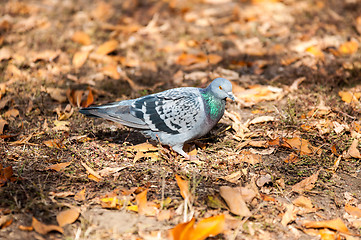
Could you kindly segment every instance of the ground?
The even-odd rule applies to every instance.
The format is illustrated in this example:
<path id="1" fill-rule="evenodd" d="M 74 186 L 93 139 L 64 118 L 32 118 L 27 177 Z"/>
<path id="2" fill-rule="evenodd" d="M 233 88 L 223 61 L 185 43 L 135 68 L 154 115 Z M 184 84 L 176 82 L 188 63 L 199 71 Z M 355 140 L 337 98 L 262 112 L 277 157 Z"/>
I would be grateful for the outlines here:
<path id="1" fill-rule="evenodd" d="M 301 239 L 359 239 L 361 232 L 361 156 L 359 152 L 361 131 L 361 84 L 360 39 L 361 29 L 361 5 L 359 1 L 324 0 L 294 1 L 261 0 L 245 1 L 218 0 L 108 1 L 2 1 L 0 10 L 0 239 L 167 239 L 171 233 L 175 239 Z M 99 119 L 86 118 L 77 111 L 80 107 L 134 98 L 176 87 L 206 87 L 212 79 L 220 76 L 231 80 L 237 101 L 227 101 L 226 114 L 211 132 L 185 147 L 199 159 L 190 161 L 176 154 L 168 147 L 152 142 L 154 146 L 144 145 L 148 140 L 137 131 Z M 178 232 L 170 230 L 193 217 L 199 223 L 210 218 L 218 226 L 212 230 L 195 225 L 196 232 L 211 232 L 201 237 L 183 228 Z M 74 219 L 62 225 L 58 217 L 67 209 L 76 209 Z"/>

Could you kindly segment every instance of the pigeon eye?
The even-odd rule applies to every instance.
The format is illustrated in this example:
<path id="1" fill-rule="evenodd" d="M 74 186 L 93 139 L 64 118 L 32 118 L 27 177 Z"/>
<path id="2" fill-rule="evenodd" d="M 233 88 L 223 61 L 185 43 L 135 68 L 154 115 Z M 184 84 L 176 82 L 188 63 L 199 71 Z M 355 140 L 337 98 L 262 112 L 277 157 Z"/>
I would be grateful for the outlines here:
<path id="1" fill-rule="evenodd" d="M 220 85 L 219 88 L 221 91 L 223 89 Z"/>

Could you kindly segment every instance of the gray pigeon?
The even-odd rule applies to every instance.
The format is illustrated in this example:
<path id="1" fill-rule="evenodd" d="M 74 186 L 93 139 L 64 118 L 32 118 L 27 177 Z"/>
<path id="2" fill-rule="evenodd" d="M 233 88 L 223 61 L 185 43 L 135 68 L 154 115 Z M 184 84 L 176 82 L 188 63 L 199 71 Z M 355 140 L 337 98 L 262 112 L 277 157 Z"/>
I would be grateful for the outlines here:
<path id="1" fill-rule="evenodd" d="M 223 78 L 215 78 L 207 88 L 184 87 L 167 90 L 162 92 L 141 97 L 136 99 L 120 101 L 98 106 L 94 106 L 80 109 L 79 112 L 87 116 L 104 118 L 136 129 L 154 140 L 158 140 L 163 144 L 171 146 L 173 150 L 184 156 L 187 160 L 190 156 L 182 150 L 184 143 L 190 140 L 198 138 L 209 132 L 223 116 L 227 97 L 235 101 L 232 91 L 232 84 L 227 80 Z"/>

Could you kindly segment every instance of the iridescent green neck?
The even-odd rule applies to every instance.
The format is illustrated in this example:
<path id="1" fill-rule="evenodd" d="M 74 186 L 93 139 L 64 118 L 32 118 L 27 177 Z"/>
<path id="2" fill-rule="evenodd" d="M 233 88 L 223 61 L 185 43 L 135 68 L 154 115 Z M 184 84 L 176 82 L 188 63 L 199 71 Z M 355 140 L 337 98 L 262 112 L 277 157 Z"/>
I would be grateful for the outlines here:
<path id="1" fill-rule="evenodd" d="M 209 112 L 210 118 L 213 120 L 218 120 L 220 117 L 220 115 L 223 115 L 224 105 L 223 101 L 217 98 L 213 95 L 210 93 L 206 91 L 202 91 L 201 93 L 205 101 L 206 105 L 206 111 Z"/>

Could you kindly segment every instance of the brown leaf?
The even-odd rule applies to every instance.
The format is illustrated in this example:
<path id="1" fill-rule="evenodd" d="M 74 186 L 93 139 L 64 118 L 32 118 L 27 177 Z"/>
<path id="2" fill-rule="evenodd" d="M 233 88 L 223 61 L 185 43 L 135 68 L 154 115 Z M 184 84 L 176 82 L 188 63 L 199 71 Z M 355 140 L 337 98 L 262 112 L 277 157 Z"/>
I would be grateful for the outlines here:
<path id="1" fill-rule="evenodd" d="M 2 119 L 0 119 L 0 135 L 2 135 L 3 134 L 5 125 L 9 124 L 8 123 L 6 120 Z"/>
<path id="2" fill-rule="evenodd" d="M 322 221 L 313 221 L 305 222 L 303 225 L 304 227 L 309 228 L 327 228 L 331 229 L 344 233 L 349 233 L 349 231 L 347 227 L 340 218 L 337 218 L 337 219 Z"/>
<path id="3" fill-rule="evenodd" d="M 64 145 L 62 140 L 58 139 L 53 139 L 44 141 L 43 142 L 47 147 L 54 148 L 65 149 L 66 147 Z"/>
<path id="4" fill-rule="evenodd" d="M 65 102 L 67 98 L 66 95 L 66 90 L 58 88 L 54 88 L 48 87 L 50 88 L 46 88 L 46 92 L 50 95 L 51 98 L 59 102 L 60 103 L 61 103 Z"/>
<path id="5" fill-rule="evenodd" d="M 88 172 L 88 173 L 92 175 L 99 180 L 102 180 L 102 177 L 100 175 L 87 165 L 85 164 L 87 163 L 81 162 L 81 164 Z"/>
<path id="6" fill-rule="evenodd" d="M 8 110 L 8 111 L 4 113 L 4 117 L 9 119 L 10 118 L 14 118 L 18 116 L 19 115 L 19 111 L 16 109 L 12 109 Z"/>
<path id="7" fill-rule="evenodd" d="M 246 204 L 240 192 L 239 188 L 234 188 L 226 186 L 222 186 L 221 188 L 220 186 L 220 194 L 227 204 L 233 214 L 241 216 L 251 216 L 251 213 Z"/>
<path id="8" fill-rule="evenodd" d="M 143 215 L 150 216 L 156 216 L 158 212 L 158 209 L 154 203 L 150 202 L 147 201 L 147 190 L 144 190 L 144 191 L 138 194 L 137 193 L 136 200 L 138 208 L 138 213 Z"/>
<path id="9" fill-rule="evenodd" d="M 180 176 L 176 175 L 175 175 L 177 183 L 180 189 L 181 194 L 184 199 L 188 199 L 190 200 L 191 196 L 192 197 L 190 192 L 189 191 L 189 182 L 185 180 L 183 180 Z"/>
<path id="10" fill-rule="evenodd" d="M 352 206 L 348 204 L 346 204 L 345 207 L 345 211 L 351 215 L 357 217 L 357 218 L 361 218 L 361 209 L 357 207 Z"/>
<path id="11" fill-rule="evenodd" d="M 90 51 L 77 51 L 74 55 L 72 60 L 72 64 L 73 64 L 75 68 L 79 68 L 83 66 L 87 59 L 89 55 Z"/>
<path id="12" fill-rule="evenodd" d="M 83 101 L 81 105 L 83 106 L 81 107 L 87 107 L 91 105 L 92 103 L 93 105 L 94 99 L 94 98 L 91 88 L 90 89 L 89 87 L 88 94 L 86 101 Z"/>
<path id="13" fill-rule="evenodd" d="M 318 171 L 309 177 L 296 184 L 292 186 L 292 191 L 300 193 L 311 190 L 315 186 L 315 182 L 317 181 L 320 170 L 318 170 Z"/>
<path id="14" fill-rule="evenodd" d="M 353 102 L 357 103 L 359 98 L 361 97 L 361 93 L 360 92 L 346 91 L 342 91 L 338 92 L 338 93 L 342 100 L 343 101 L 347 103 L 351 103 Z"/>
<path id="15" fill-rule="evenodd" d="M 238 160 L 241 162 L 246 162 L 253 165 L 259 163 L 261 160 L 261 156 L 257 154 L 252 153 L 248 150 L 242 150 L 238 156 Z"/>
<path id="16" fill-rule="evenodd" d="M 74 199 L 77 201 L 85 201 L 86 199 L 85 194 L 86 188 L 83 188 L 83 189 L 75 194 Z"/>
<path id="17" fill-rule="evenodd" d="M 287 226 L 288 224 L 296 219 L 298 210 L 297 209 L 294 205 L 290 204 L 288 204 L 285 212 L 282 218 L 281 223 L 283 226 Z"/>
<path id="18" fill-rule="evenodd" d="M 0 50 L 0 62 L 4 60 L 7 60 L 11 58 L 12 54 L 12 52 L 10 48 L 6 47 L 2 47 Z"/>
<path id="19" fill-rule="evenodd" d="M 110 40 L 100 45 L 97 49 L 95 53 L 98 54 L 102 55 L 106 55 L 114 51 L 118 47 L 119 43 L 115 40 Z"/>
<path id="20" fill-rule="evenodd" d="M 59 50 L 55 51 L 51 50 L 43 50 L 45 51 L 33 53 L 33 56 L 32 61 L 35 62 L 40 60 L 41 61 L 46 61 L 51 62 L 60 55 L 61 51 Z"/>
<path id="21" fill-rule="evenodd" d="M 306 51 L 307 52 L 314 56 L 315 57 L 321 60 L 324 60 L 324 54 L 320 48 L 316 46 L 311 46 L 307 48 Z"/>
<path id="22" fill-rule="evenodd" d="M 33 216 L 32 225 L 32 226 L 36 232 L 42 234 L 42 235 L 46 235 L 48 233 L 52 231 L 56 231 L 60 233 L 63 233 L 63 228 L 60 227 L 55 225 L 47 225 L 40 222 L 35 218 Z"/>
<path id="23" fill-rule="evenodd" d="M 23 231 L 33 231 L 34 230 L 33 226 L 29 226 L 19 225 L 18 228 Z"/>
<path id="24" fill-rule="evenodd" d="M 149 143 L 145 142 L 146 143 L 137 144 L 139 145 L 130 146 L 126 149 L 128 149 L 139 152 L 139 151 L 141 152 L 158 151 L 158 148 L 155 146 Z"/>
<path id="25" fill-rule="evenodd" d="M 54 164 L 45 168 L 45 170 L 54 170 L 58 172 L 62 170 L 71 164 L 70 162 L 66 162 L 62 163 Z"/>
<path id="26" fill-rule="evenodd" d="M 78 218 L 80 214 L 80 213 L 79 209 L 74 208 L 70 208 L 72 209 L 65 210 L 59 213 L 56 217 L 58 223 L 60 227 L 63 227 L 76 221 Z"/>
<path id="27" fill-rule="evenodd" d="M 356 158 L 360 159 L 361 157 L 361 155 L 358 149 L 357 148 L 359 143 L 358 139 L 354 139 L 350 147 L 346 153 L 344 155 L 345 158 Z"/>
<path id="28" fill-rule="evenodd" d="M 83 45 L 89 45 L 91 44 L 91 40 L 89 36 L 89 35 L 84 32 L 80 31 L 74 33 L 71 39 L 75 42 Z"/>
<path id="29" fill-rule="evenodd" d="M 304 207 L 302 208 L 312 209 L 313 207 L 313 205 L 310 199 L 306 197 L 302 196 L 300 196 L 292 202 L 295 206 Z"/>

